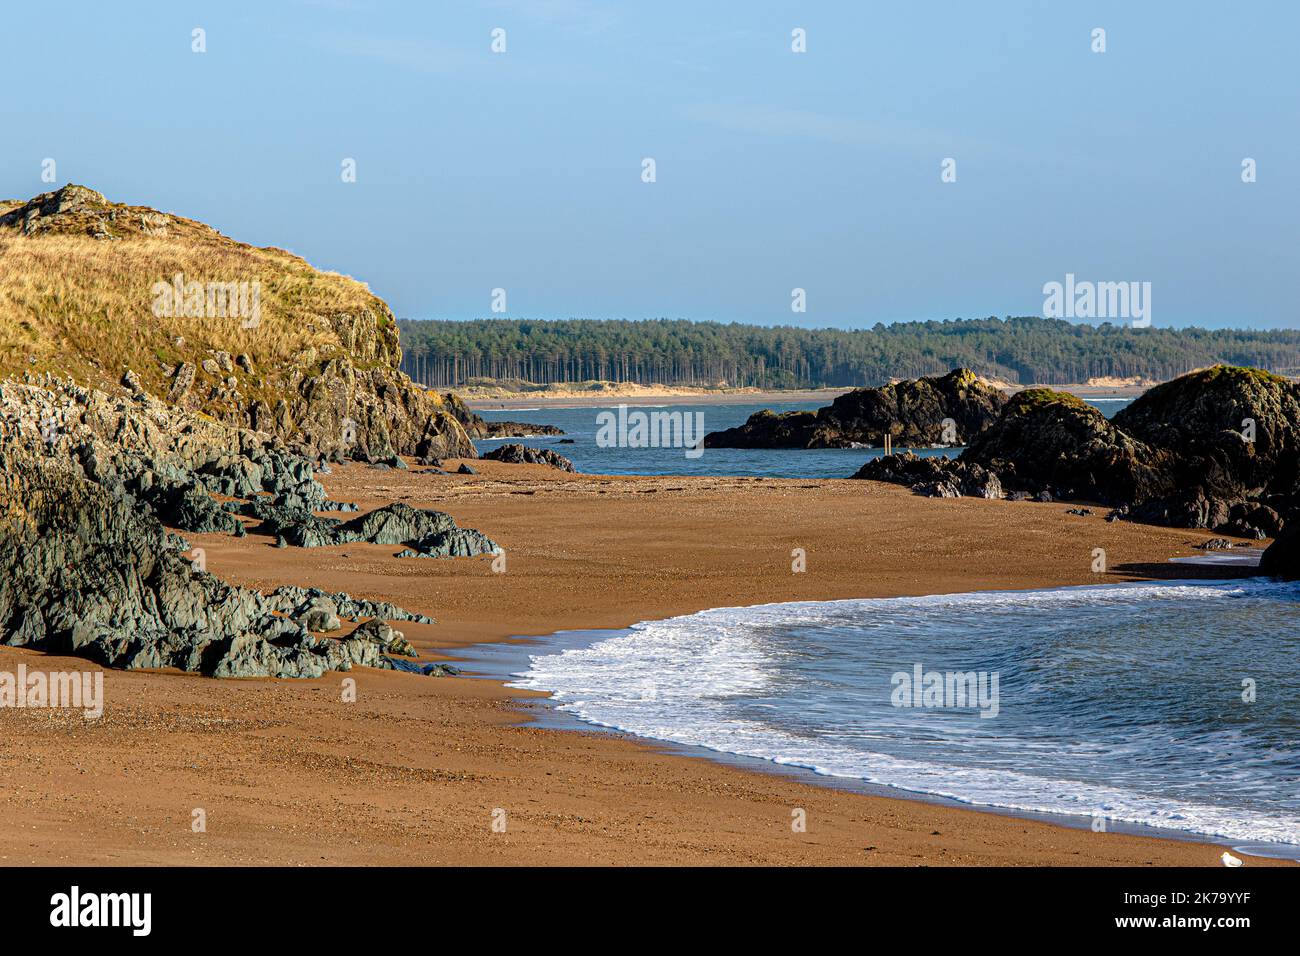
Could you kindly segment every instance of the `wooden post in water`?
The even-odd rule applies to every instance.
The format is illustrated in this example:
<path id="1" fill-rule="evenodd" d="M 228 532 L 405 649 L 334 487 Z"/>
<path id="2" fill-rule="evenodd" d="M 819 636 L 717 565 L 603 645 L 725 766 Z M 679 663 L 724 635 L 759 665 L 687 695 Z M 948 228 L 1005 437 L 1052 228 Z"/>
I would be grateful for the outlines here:
<path id="1" fill-rule="evenodd" d="M 886 432 L 884 436 L 884 451 L 886 456 L 892 455 L 892 444 L 890 432 Z"/>

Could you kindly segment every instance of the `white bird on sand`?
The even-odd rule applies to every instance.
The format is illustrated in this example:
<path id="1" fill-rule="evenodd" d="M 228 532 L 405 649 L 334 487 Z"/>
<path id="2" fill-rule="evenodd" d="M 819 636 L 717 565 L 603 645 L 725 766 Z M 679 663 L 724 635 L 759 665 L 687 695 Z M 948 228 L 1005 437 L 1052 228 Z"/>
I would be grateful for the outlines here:
<path id="1" fill-rule="evenodd" d="M 1225 867 L 1239 867 L 1243 865 L 1243 861 L 1240 859 L 1225 851 L 1220 858 Z"/>

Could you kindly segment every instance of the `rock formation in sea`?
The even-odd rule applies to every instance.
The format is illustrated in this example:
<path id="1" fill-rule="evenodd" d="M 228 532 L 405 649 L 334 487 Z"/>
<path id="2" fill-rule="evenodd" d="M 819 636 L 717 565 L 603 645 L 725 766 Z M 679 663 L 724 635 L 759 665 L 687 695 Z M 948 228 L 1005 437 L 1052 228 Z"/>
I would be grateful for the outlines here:
<path id="1" fill-rule="evenodd" d="M 1172 487 L 1161 469 L 1162 454 L 1121 433 L 1099 410 L 1068 394 L 1045 389 L 1030 389 L 1014 394 L 993 426 L 974 438 L 959 459 L 969 465 L 979 465 L 998 475 L 1006 490 L 1036 494 L 1046 491 L 1056 498 L 1065 497 L 1119 503 L 1170 491 Z"/>
<path id="2" fill-rule="evenodd" d="M 472 438 L 527 438 L 541 436 L 553 437 L 565 435 L 564 431 L 556 426 L 513 421 L 488 421 L 474 414 L 475 424 L 466 428 Z"/>
<path id="3" fill-rule="evenodd" d="M 556 426 L 513 421 L 489 421 L 472 411 L 459 395 L 447 391 L 441 398 L 448 412 L 458 420 L 471 439 L 495 438 L 523 438 L 535 436 L 560 436 L 566 433 Z"/>
<path id="4" fill-rule="evenodd" d="M 879 388 L 856 389 L 836 398 L 831 405 L 812 411 L 774 412 L 766 409 L 751 415 L 744 425 L 705 435 L 704 447 L 755 448 L 837 448 L 882 446 L 887 433 L 895 446 L 961 445 L 967 443 L 995 419 L 1007 399 L 1002 391 L 984 382 L 968 369 L 956 369 L 946 375 L 895 383 Z"/>
<path id="5" fill-rule="evenodd" d="M 554 437 L 565 435 L 564 431 L 557 426 L 513 421 L 485 421 L 487 432 L 485 437 L 496 438 L 526 438 L 540 436 Z"/>
<path id="6" fill-rule="evenodd" d="M 1045 389 L 1028 389 L 1013 396 L 992 425 L 974 437 L 958 459 L 928 459 L 924 465 L 895 456 L 869 461 L 853 477 L 904 483 L 925 494 L 960 485 L 969 471 L 976 466 L 996 477 L 1008 495 L 1092 501 L 1112 506 L 1119 517 L 1169 526 L 1212 529 L 1221 533 L 1260 538 L 1274 535 L 1300 515 L 1300 385 L 1258 369 L 1218 366 L 1187 374 L 1146 392 L 1108 422 L 1099 411 L 1073 396 Z"/>

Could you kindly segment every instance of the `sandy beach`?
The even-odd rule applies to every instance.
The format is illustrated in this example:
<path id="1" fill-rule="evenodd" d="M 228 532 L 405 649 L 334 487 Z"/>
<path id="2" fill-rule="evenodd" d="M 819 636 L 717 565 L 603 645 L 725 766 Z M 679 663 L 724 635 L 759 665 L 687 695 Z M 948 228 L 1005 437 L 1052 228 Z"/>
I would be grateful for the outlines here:
<path id="1" fill-rule="evenodd" d="M 467 405 L 477 411 L 537 408 L 561 408 L 644 404 L 679 405 L 688 404 L 730 405 L 799 403 L 812 402 L 829 405 L 837 396 L 851 390 L 847 388 L 797 389 L 764 391 L 755 389 L 718 390 L 626 385 L 616 389 L 596 391 L 565 390 L 530 392 L 503 392 L 498 396 L 487 390 L 471 390 L 464 395 Z"/>
<path id="2" fill-rule="evenodd" d="M 0 730 L 12 744 L 0 754 L 0 864 L 452 864 L 1217 865 L 1221 846 L 1084 830 L 917 801 L 858 794 L 684 756 L 621 735 L 542 729 L 528 722 L 535 703 L 490 681 L 360 670 L 309 681 L 224 681 L 179 674 L 110 671 L 105 676 L 106 714 L 93 723 L 72 712 L 0 710 Z M 494 574 L 487 559 L 399 561 L 390 545 L 278 550 L 263 536 L 190 535 L 219 577 L 263 588 L 294 582 L 384 599 L 436 617 L 437 625 L 402 625 L 426 659 L 453 657 L 460 646 L 564 629 L 614 627 L 711 607 L 783 601 L 1057 586 L 1175 575 L 1168 561 L 1208 535 L 1068 515 L 1064 504 L 919 498 L 896 486 L 841 480 L 577 477 L 542 467 L 475 461 L 476 476 L 378 470 L 351 463 L 323 479 L 332 496 L 370 508 L 396 500 L 448 511 L 461 526 L 482 529 L 506 548 L 507 571 Z M 89 662 L 0 647 L 0 669 L 93 670 Z M 1093 547 L 1106 548 L 1112 572 L 1099 576 L 1090 570 Z M 807 549 L 807 573 L 791 574 L 790 551 Z M 807 833 L 791 832 L 793 808 L 807 810 Z M 339 688 L 355 677 L 359 698 L 345 704 Z M 196 809 L 206 814 L 206 833 L 191 830 Z M 492 829 L 497 810 L 504 811 L 505 833 Z"/>
<path id="3" fill-rule="evenodd" d="M 774 390 L 742 389 L 723 390 L 628 385 L 616 389 L 593 391 L 559 388 L 526 393 L 487 389 L 468 389 L 463 396 L 470 407 L 479 412 L 495 410 L 606 406 L 652 402 L 663 405 L 704 404 L 714 405 L 808 403 L 828 405 L 840 395 L 852 390 L 848 387 Z M 1086 399 L 1122 400 L 1135 398 L 1145 390 L 1145 386 L 1117 382 L 1102 384 L 1082 384 L 1046 386 Z M 1037 386 L 999 383 L 999 387 L 1010 393 Z"/>

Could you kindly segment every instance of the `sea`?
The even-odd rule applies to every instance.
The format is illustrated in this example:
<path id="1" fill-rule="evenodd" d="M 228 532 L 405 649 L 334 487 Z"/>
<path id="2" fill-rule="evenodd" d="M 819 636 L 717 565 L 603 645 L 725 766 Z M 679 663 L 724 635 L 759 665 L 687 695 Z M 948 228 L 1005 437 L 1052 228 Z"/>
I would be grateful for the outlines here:
<path id="1" fill-rule="evenodd" d="M 579 472 L 612 475 L 684 475 L 804 478 L 848 478 L 869 459 L 883 455 L 883 449 L 727 449 L 721 448 L 689 449 L 678 447 L 629 447 L 629 443 L 597 443 L 603 423 L 618 417 L 618 403 L 559 409 L 548 407 L 497 409 L 482 405 L 474 410 L 487 421 L 505 420 L 559 426 L 566 435 L 479 440 L 475 445 L 482 454 L 505 442 L 520 441 L 532 447 L 550 448 L 570 459 Z M 701 422 L 705 433 L 741 425 L 754 413 L 767 407 L 777 412 L 813 410 L 827 403 L 823 402 L 796 402 L 753 404 L 626 404 L 626 415 L 652 413 L 690 415 L 690 428 Z M 1127 398 L 1093 402 L 1108 418 L 1130 403 Z M 944 449 L 912 448 L 918 455 L 957 455 L 961 447 Z"/>
<path id="2" fill-rule="evenodd" d="M 1038 815 L 1100 830 L 1130 829 L 1217 840 L 1245 852 L 1300 859 L 1300 586 L 1251 577 L 913 597 L 784 603 L 711 610 L 610 631 L 570 632 L 484 653 L 477 663 L 520 688 L 549 692 L 555 713 L 577 724 L 627 732 L 698 754 L 771 766 L 848 786 L 862 786 L 999 811 Z M 571 446 L 530 439 L 572 457 L 580 470 L 628 474 L 713 474 L 809 478 L 846 477 L 878 450 L 756 451 L 709 449 L 696 460 L 682 459 L 680 449 L 596 449 L 593 408 L 504 412 L 503 418 L 557 424 L 577 440 Z M 737 425 L 759 406 L 672 406 L 704 411 L 709 430 Z M 1112 415 L 1123 403 L 1097 405 Z"/>

